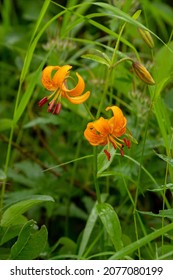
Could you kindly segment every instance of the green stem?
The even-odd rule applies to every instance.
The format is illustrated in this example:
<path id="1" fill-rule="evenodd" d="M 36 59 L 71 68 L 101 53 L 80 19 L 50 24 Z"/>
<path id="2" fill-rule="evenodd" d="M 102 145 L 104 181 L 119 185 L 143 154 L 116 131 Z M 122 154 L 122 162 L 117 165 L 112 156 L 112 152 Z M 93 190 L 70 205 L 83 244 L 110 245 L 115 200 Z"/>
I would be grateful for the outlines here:
<path id="1" fill-rule="evenodd" d="M 121 28 L 117 41 L 115 46 L 114 51 L 111 62 L 112 66 L 113 65 L 116 59 L 118 49 L 121 37 L 122 34 L 126 24 L 125 22 Z"/>
<path id="2" fill-rule="evenodd" d="M 97 147 L 94 147 L 93 150 L 94 159 L 93 160 L 93 167 L 94 171 L 93 169 L 94 181 L 95 187 L 97 199 L 98 203 L 101 203 L 101 199 L 100 190 L 98 182 L 97 173 Z"/>

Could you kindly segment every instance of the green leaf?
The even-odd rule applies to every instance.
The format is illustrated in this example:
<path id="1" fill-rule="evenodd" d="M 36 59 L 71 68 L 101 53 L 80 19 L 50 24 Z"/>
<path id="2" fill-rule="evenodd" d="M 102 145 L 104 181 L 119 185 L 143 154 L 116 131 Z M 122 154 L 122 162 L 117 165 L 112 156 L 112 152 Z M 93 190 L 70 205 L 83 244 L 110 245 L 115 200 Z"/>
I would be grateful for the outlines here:
<path id="1" fill-rule="evenodd" d="M 109 152 L 111 155 L 111 156 L 110 160 L 108 160 L 104 152 L 104 148 L 105 149 L 104 147 L 101 152 L 98 155 L 98 160 L 97 158 L 98 163 L 97 161 L 98 167 L 97 165 L 98 170 L 97 175 L 100 176 L 102 172 L 108 168 L 111 164 L 113 160 L 115 153 L 116 155 L 116 151 L 111 145 Z"/>
<path id="2" fill-rule="evenodd" d="M 17 236 L 18 236 L 18 235 L 20 231 L 22 226 L 20 225 L 16 225 L 18 226 L 6 227 L 0 227 L 0 246 L 12 239 Z M 25 217 L 25 222 L 26 224 L 27 220 Z"/>
<path id="3" fill-rule="evenodd" d="M 137 211 L 142 214 L 156 217 L 163 218 L 167 218 L 173 220 L 173 210 L 172 208 L 170 209 L 159 210 L 159 214 L 155 214 L 155 213 L 148 211 L 150 212 L 146 211 Z"/>
<path id="4" fill-rule="evenodd" d="M 124 258 L 128 255 L 132 254 L 134 252 L 139 248 L 145 245 L 155 239 L 159 237 L 169 231 L 173 229 L 173 223 L 171 223 L 159 229 L 136 241 L 123 248 L 119 251 L 117 252 L 109 258 L 113 260 L 120 259 L 122 260 Z"/>
<path id="5" fill-rule="evenodd" d="M 173 220 L 173 209 L 166 209 L 164 210 L 160 210 L 159 212 L 160 216 L 165 218 L 165 217 L 169 219 Z"/>
<path id="6" fill-rule="evenodd" d="M 2 119 L 1 118 L 0 125 L 0 131 L 3 131 L 11 128 L 13 123 L 14 122 L 10 119 L 4 119 L 6 118 Z"/>
<path id="7" fill-rule="evenodd" d="M 89 216 L 83 233 L 81 242 L 79 247 L 78 256 L 80 259 L 83 256 L 85 251 L 90 238 L 92 232 L 94 228 L 96 221 L 98 217 L 96 210 L 96 204 L 95 204 Z M 107 197 L 107 195 L 103 194 L 101 196 L 102 201 L 105 201 Z"/>
<path id="8" fill-rule="evenodd" d="M 104 226 L 104 227 L 108 234 L 114 246 L 117 251 L 121 249 L 122 249 L 123 245 L 122 238 L 122 233 L 120 224 L 119 219 L 116 213 L 111 205 L 107 203 L 99 203 L 96 207 L 97 212 Z"/>
<path id="9" fill-rule="evenodd" d="M 156 155 L 166 162 L 173 167 L 173 158 L 171 158 L 162 154 L 160 154 L 156 153 Z"/>
<path id="10" fill-rule="evenodd" d="M 55 116 L 50 115 L 50 117 L 48 116 L 47 118 L 39 117 L 34 119 L 23 126 L 25 128 L 29 128 L 37 125 L 52 124 L 57 125 L 58 123 L 57 118 L 52 118 Z"/>
<path id="11" fill-rule="evenodd" d="M 161 192 L 162 190 L 162 192 L 167 189 L 173 190 L 173 183 L 167 183 L 169 184 L 162 185 L 157 188 L 150 189 L 146 189 L 149 191 L 154 192 Z"/>
<path id="12" fill-rule="evenodd" d="M 21 201 L 11 206 L 3 213 L 1 221 L 1 226 L 7 227 L 7 226 L 19 224 L 23 218 L 22 214 L 32 207 L 38 204 L 45 202 L 54 202 L 53 198 L 49 196 L 43 195 L 33 195 L 31 199 Z"/>
<path id="13" fill-rule="evenodd" d="M 149 32 L 165 45 L 167 49 L 169 49 L 170 52 L 173 53 L 173 51 L 170 47 L 166 45 L 162 39 L 149 29 L 145 26 L 139 22 L 137 21 L 132 17 L 128 14 L 119 9 L 119 8 L 106 3 L 99 2 L 95 3 L 94 4 L 103 8 L 105 12 L 105 16 L 107 14 L 109 17 L 110 15 L 110 11 L 112 17 L 115 17 L 133 25 L 137 27 L 137 28 L 141 28 L 148 31 Z"/>
<path id="14" fill-rule="evenodd" d="M 37 229 L 36 224 L 33 220 L 31 220 L 26 223 L 23 227 L 20 232 L 17 240 L 15 244 L 12 246 L 10 259 L 17 260 L 29 260 L 34 259 L 38 257 L 45 247 L 47 240 L 48 234 L 47 230 L 45 226 L 42 226 L 40 230 Z"/>
<path id="15" fill-rule="evenodd" d="M 82 55 L 82 58 L 90 59 L 90 60 L 98 62 L 98 63 L 107 65 L 109 68 L 110 65 L 106 59 L 102 57 L 95 54 L 84 54 L 86 55 Z"/>
<path id="16" fill-rule="evenodd" d="M 44 64 L 44 60 L 40 65 L 38 69 L 33 73 L 31 78 L 29 82 L 29 85 L 26 91 L 23 95 L 19 104 L 16 111 L 15 112 L 14 117 L 14 121 L 16 124 L 25 110 L 28 103 L 32 95 L 36 84 L 39 79 L 40 74 Z"/>

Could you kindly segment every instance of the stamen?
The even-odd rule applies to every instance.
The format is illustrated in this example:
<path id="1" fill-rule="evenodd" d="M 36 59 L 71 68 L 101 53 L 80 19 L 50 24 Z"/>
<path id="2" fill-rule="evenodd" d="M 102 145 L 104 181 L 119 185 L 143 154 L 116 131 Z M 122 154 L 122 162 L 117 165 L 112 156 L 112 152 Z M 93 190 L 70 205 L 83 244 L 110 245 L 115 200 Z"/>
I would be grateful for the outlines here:
<path id="1" fill-rule="evenodd" d="M 125 138 L 123 139 L 125 144 L 128 148 L 129 150 L 131 146 L 131 142 L 130 139 L 127 139 Z"/>
<path id="2" fill-rule="evenodd" d="M 60 102 L 56 104 L 52 113 L 53 114 L 59 114 L 61 110 L 61 103 Z"/>
<path id="3" fill-rule="evenodd" d="M 124 156 L 124 152 L 123 147 L 120 149 L 120 153 L 122 157 Z"/>
<path id="4" fill-rule="evenodd" d="M 106 155 L 109 162 L 111 157 L 111 156 L 109 152 L 105 149 L 104 152 Z"/>
<path id="5" fill-rule="evenodd" d="M 49 104 L 47 112 L 51 112 L 54 107 L 55 104 L 55 100 L 52 100 Z"/>
<path id="6" fill-rule="evenodd" d="M 38 106 L 41 107 L 46 103 L 47 103 L 48 99 L 49 98 L 45 97 L 43 98 L 38 102 Z"/>

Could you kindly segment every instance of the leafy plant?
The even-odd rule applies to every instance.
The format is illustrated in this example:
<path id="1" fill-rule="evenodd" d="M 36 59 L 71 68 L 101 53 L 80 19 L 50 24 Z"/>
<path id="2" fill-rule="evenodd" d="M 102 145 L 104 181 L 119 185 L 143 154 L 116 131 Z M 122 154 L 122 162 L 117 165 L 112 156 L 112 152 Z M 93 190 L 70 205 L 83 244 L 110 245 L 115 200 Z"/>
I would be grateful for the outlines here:
<path id="1" fill-rule="evenodd" d="M 1 3 L 0 46 L 1 91 L 0 152 L 0 259 L 7 259 L 172 259 L 173 210 L 172 197 L 173 176 L 172 151 L 173 135 L 172 131 L 173 105 L 172 91 L 173 63 L 173 45 L 172 40 L 173 10 L 170 4 L 160 0 L 148 1 L 96 1 L 35 1 L 24 2 L 19 0 L 12 2 L 8 0 Z M 48 103 L 48 111 L 44 103 Z"/>

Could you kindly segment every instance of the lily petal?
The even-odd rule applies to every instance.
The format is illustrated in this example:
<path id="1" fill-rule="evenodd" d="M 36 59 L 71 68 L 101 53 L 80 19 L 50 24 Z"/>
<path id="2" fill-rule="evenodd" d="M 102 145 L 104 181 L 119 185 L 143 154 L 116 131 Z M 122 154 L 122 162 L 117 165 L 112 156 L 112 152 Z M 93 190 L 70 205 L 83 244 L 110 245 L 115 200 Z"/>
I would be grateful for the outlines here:
<path id="1" fill-rule="evenodd" d="M 112 135 L 116 137 L 120 137 L 122 135 L 126 132 L 126 127 L 127 121 L 123 114 L 123 113 L 119 107 L 115 106 L 109 106 L 111 107 L 107 107 L 106 110 L 107 111 L 111 109 L 114 115 L 115 116 L 108 120 L 109 122 L 110 127 L 112 132 L 111 133 Z"/>
<path id="2" fill-rule="evenodd" d="M 61 68 L 58 66 L 47 66 L 47 68 L 46 66 L 42 72 L 42 83 L 44 87 L 48 90 L 53 91 L 57 89 L 57 86 L 53 79 L 52 80 L 51 74 L 53 70 L 58 70 Z"/>
<path id="3" fill-rule="evenodd" d="M 99 118 L 99 119 L 93 122 L 93 126 L 99 134 L 101 134 L 103 137 L 109 134 L 110 132 L 109 121 L 105 119 L 102 117 Z"/>
<path id="4" fill-rule="evenodd" d="M 100 145 L 106 145 L 108 141 L 107 139 L 107 135 L 106 137 L 104 137 L 100 134 L 98 134 L 96 130 L 93 126 L 93 123 L 91 122 L 89 123 L 88 123 L 87 127 L 84 132 L 84 134 L 85 138 L 89 141 L 91 145 L 95 146 Z"/>
<path id="5" fill-rule="evenodd" d="M 74 89 L 68 89 L 65 84 L 66 83 L 63 83 L 62 88 L 61 89 L 66 92 L 68 92 L 69 95 L 73 97 L 81 95 L 84 90 L 85 86 L 85 84 L 83 79 L 77 72 L 76 75 L 78 78 L 78 82 L 76 86 L 77 87 L 72 88 Z"/>
<path id="6" fill-rule="evenodd" d="M 68 76 L 68 71 L 73 67 L 69 65 L 65 65 L 61 67 L 60 67 L 53 77 L 53 79 L 52 80 L 55 85 L 56 83 L 56 88 L 60 88 L 62 91 L 62 86 L 65 80 Z"/>
<path id="7" fill-rule="evenodd" d="M 90 95 L 90 91 L 88 91 L 84 94 L 79 96 L 72 97 L 71 98 L 68 94 L 64 93 L 66 98 L 73 104 L 80 104 L 84 102 L 88 99 Z"/>

